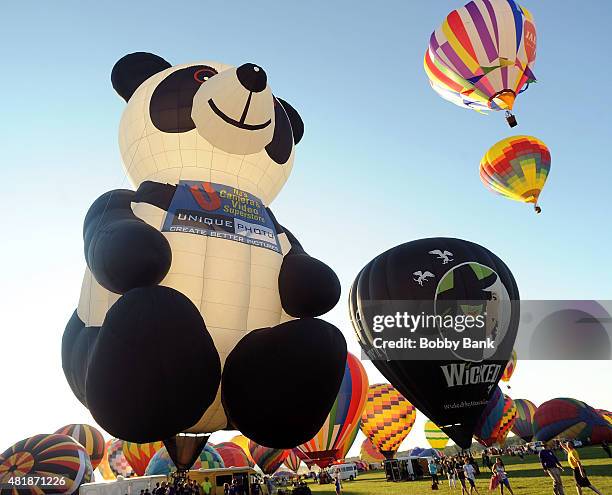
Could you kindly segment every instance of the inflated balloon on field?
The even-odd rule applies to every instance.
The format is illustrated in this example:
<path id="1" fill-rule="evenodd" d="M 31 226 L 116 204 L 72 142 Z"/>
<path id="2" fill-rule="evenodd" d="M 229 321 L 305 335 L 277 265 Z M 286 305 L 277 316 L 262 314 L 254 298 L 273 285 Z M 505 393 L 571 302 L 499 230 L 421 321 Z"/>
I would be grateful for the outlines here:
<path id="1" fill-rule="evenodd" d="M 295 452 L 300 450 L 296 448 L 290 450 L 289 453 L 284 461 L 285 466 L 295 473 L 297 473 L 301 464 L 301 460 L 297 452 Z"/>
<path id="2" fill-rule="evenodd" d="M 91 481 L 93 474 L 93 468 L 85 448 L 72 437 L 61 434 L 40 434 L 19 441 L 0 455 L 0 492 L 15 495 L 42 495 L 51 490 L 55 493 L 59 493 L 69 495 L 77 492 L 80 485 Z M 5 488 L 13 485 L 9 483 L 17 477 L 22 478 L 50 478 L 55 481 L 51 488 L 44 488 L 38 483 L 18 488 Z"/>
<path id="3" fill-rule="evenodd" d="M 107 444 L 107 451 L 108 463 L 115 476 L 121 476 L 125 478 L 129 478 L 135 476 L 135 472 L 127 460 L 123 452 L 123 441 L 119 439 L 111 439 Z"/>
<path id="4" fill-rule="evenodd" d="M 177 469 L 166 448 L 167 447 L 161 447 L 154 455 L 151 459 L 145 471 L 145 476 L 162 475 L 167 476 L 176 471 Z M 202 468 L 202 464 L 199 457 L 193 465 L 189 468 L 195 470 Z"/>
<path id="5" fill-rule="evenodd" d="M 547 441 L 554 439 L 573 439 L 583 441 L 590 439 L 590 443 L 598 443 L 605 441 L 612 442 L 612 425 L 594 409 L 584 402 L 571 398 L 555 398 L 542 404 L 536 409 L 533 419 L 534 440 Z"/>
<path id="6" fill-rule="evenodd" d="M 252 468 L 255 464 L 255 462 L 253 459 L 249 449 L 249 444 L 250 440 L 243 435 L 235 435 L 230 441 L 235 444 L 239 446 L 245 453 L 245 454 L 249 460 L 249 464 Z"/>
<path id="7" fill-rule="evenodd" d="M 257 444 L 251 440 L 249 442 L 249 450 L 254 461 L 265 474 L 270 475 L 274 473 L 283 463 L 289 454 L 290 450 L 269 448 Z"/>
<path id="8" fill-rule="evenodd" d="M 375 447 L 370 439 L 366 438 L 362 443 L 360 451 L 360 459 L 369 465 L 370 464 L 374 464 L 381 463 L 385 460 L 385 456 L 379 452 L 379 450 Z"/>
<path id="9" fill-rule="evenodd" d="M 164 446 L 162 441 L 141 444 L 137 443 L 124 441 L 122 447 L 123 454 L 138 476 L 143 476 L 150 461 L 158 450 L 159 451 Z"/>
<path id="10" fill-rule="evenodd" d="M 69 424 L 57 430 L 55 433 L 71 436 L 73 438 L 84 447 L 90 458 L 93 469 L 97 468 L 101 462 L 105 452 L 105 442 L 103 436 L 97 429 L 92 426 L 84 424 Z"/>
<path id="11" fill-rule="evenodd" d="M 416 418 L 416 408 L 398 392 L 391 384 L 376 384 L 369 387 L 365 406 L 361 419 L 361 430 L 384 457 L 390 460 L 394 456 L 402 442 L 410 432 Z"/>
<path id="12" fill-rule="evenodd" d="M 113 440 L 111 439 L 105 442 L 104 454 L 102 459 L 100 463 L 97 468 L 104 480 L 108 480 L 108 481 L 116 479 L 116 475 L 113 472 L 109 464 L 108 451 L 111 445 Z"/>
<path id="13" fill-rule="evenodd" d="M 223 459 L 220 455 L 216 449 L 216 446 L 210 444 L 206 444 L 202 450 L 199 456 L 200 461 L 202 469 L 217 469 L 226 467 Z"/>
<path id="14" fill-rule="evenodd" d="M 526 442 L 531 442 L 533 435 L 533 418 L 537 408 L 532 402 L 526 399 L 515 399 L 514 402 L 517 409 L 517 416 L 514 424 L 511 430 L 512 432 Z"/>
<path id="15" fill-rule="evenodd" d="M 493 192 L 512 200 L 532 204 L 536 213 L 540 213 L 541 209 L 538 205 L 539 196 L 549 175 L 551 164 L 551 155 L 546 145 L 537 138 L 530 136 L 512 136 L 499 141 L 488 150 L 482 159 L 480 165 L 480 177 L 485 187 Z"/>
<path id="16" fill-rule="evenodd" d="M 506 119 L 511 127 L 516 126 L 516 120 L 511 113 L 517 96 L 536 80 L 533 71 L 536 55 L 536 30 L 532 15 L 528 10 L 512 0 L 485 0 L 470 2 L 463 7 L 451 12 L 442 24 L 431 36 L 424 64 L 431 86 L 443 98 L 457 105 L 483 113 L 489 110 L 506 111 Z"/>
<path id="17" fill-rule="evenodd" d="M 597 409 L 596 411 L 605 419 L 612 425 L 612 412 L 602 409 Z"/>
<path id="18" fill-rule="evenodd" d="M 245 452 L 237 445 L 231 442 L 224 442 L 215 445 L 214 448 L 221 457 L 226 468 L 227 467 L 250 467 L 250 462 Z"/>
<path id="19" fill-rule="evenodd" d="M 506 366 L 502 375 L 501 380 L 505 382 L 509 382 L 514 372 L 516 366 L 517 360 L 517 355 L 515 350 L 513 350 L 511 357 Z"/>
<path id="20" fill-rule="evenodd" d="M 298 447 L 306 456 L 321 468 L 325 468 L 341 455 L 341 451 L 344 445 L 353 435 L 358 427 L 365 404 L 368 391 L 368 381 L 366 372 L 359 359 L 348 352 L 344 376 L 336 399 L 321 429 L 312 439 Z"/>
<path id="21" fill-rule="evenodd" d="M 509 397 L 504 395 L 499 387 L 496 388 L 474 431 L 474 437 L 484 446 L 489 447 L 496 443 L 502 446 L 516 419 L 517 414 L 517 410 L 513 400 Z"/>
<path id="22" fill-rule="evenodd" d="M 499 381 L 511 355 L 517 333 L 520 313 L 518 288 L 510 270 L 494 253 L 475 243 L 453 238 L 432 238 L 409 242 L 395 247 L 374 258 L 360 271 L 350 289 L 349 308 L 352 323 L 362 347 L 375 366 L 403 396 L 444 431 L 460 447 L 468 449 L 472 441 L 472 434 L 493 389 Z M 439 327 L 410 329 L 411 337 L 421 339 L 443 338 L 452 340 L 469 333 L 482 342 L 487 339 L 493 342 L 494 350 L 471 349 L 449 350 L 382 350 L 376 347 L 375 340 L 386 336 L 396 338 L 405 337 L 407 329 L 387 328 L 382 334 L 376 327 L 376 318 L 392 316 L 399 311 L 415 315 L 423 313 L 428 317 L 450 317 L 456 321 L 460 318 L 480 318 L 484 325 L 461 333 Z"/>
<path id="23" fill-rule="evenodd" d="M 436 424 L 429 420 L 425 422 L 424 428 L 425 436 L 428 442 L 433 449 L 444 449 L 449 441 L 449 438 Z"/>

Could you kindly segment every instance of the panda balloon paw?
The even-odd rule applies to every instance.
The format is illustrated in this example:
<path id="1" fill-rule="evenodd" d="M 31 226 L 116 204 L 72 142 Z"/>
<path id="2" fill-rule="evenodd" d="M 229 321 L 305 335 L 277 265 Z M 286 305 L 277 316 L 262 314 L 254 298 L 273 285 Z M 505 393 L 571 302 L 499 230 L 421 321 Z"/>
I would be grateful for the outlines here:
<path id="1" fill-rule="evenodd" d="M 78 307 L 66 328 L 62 350 L 63 366 L 72 389 L 102 427 L 116 437 L 138 442 L 160 440 L 181 432 L 207 433 L 236 427 L 261 444 L 272 447 L 292 447 L 317 433 L 334 402 L 346 364 L 346 345 L 339 330 L 316 317 L 335 306 L 341 293 L 338 278 L 328 266 L 307 254 L 294 236 L 276 220 L 269 206 L 291 174 L 296 146 L 305 132 L 299 113 L 286 101 L 272 94 L 264 68 L 251 63 L 236 67 L 209 61 L 173 66 L 158 55 L 140 52 L 127 55 L 116 63 L 111 76 L 113 87 L 127 103 L 119 128 L 119 143 L 127 175 L 136 190 L 113 190 L 95 201 L 86 216 L 84 231 L 86 269 Z M 316 393 L 277 394 L 275 386 L 283 390 L 314 388 Z"/>

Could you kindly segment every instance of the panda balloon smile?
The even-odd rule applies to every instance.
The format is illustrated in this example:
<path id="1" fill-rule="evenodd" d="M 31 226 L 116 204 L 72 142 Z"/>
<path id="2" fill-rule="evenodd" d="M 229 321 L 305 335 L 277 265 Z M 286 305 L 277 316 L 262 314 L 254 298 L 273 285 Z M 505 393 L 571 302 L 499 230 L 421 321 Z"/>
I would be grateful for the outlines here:
<path id="1" fill-rule="evenodd" d="M 317 317 L 333 308 L 340 297 L 340 281 L 329 267 L 306 253 L 294 235 L 277 221 L 269 206 L 286 181 L 292 169 L 295 146 L 303 136 L 303 123 L 296 109 L 271 93 L 264 68 L 250 63 L 237 67 L 211 62 L 173 66 L 159 56 L 147 53 L 133 53 L 120 59 L 112 70 L 112 86 L 127 103 L 119 127 L 119 142 L 125 170 L 136 190 L 116 189 L 97 198 L 86 215 L 83 232 L 86 268 L 79 303 L 65 330 L 62 345 L 63 370 L 74 393 L 103 428 L 116 437 L 140 443 L 167 439 L 181 432 L 210 433 L 220 429 L 237 429 L 259 444 L 277 448 L 289 448 L 309 440 L 320 429 L 336 397 L 346 365 L 346 344 L 340 330 Z M 269 389 L 303 389 L 317 386 L 316 401 L 308 394 L 267 394 Z"/>

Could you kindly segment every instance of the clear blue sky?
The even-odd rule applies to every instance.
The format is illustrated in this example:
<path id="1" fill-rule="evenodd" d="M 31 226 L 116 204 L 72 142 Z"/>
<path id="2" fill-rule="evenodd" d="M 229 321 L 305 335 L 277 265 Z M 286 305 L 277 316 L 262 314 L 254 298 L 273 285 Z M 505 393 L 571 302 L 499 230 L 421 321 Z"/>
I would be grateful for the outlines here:
<path id="1" fill-rule="evenodd" d="M 3 388 L 3 420 L 0 424 L 0 451 L 15 440 L 89 417 L 70 393 L 61 373 L 59 346 L 63 327 L 77 303 L 83 267 L 81 227 L 85 212 L 98 194 L 125 185 L 117 142 L 118 123 L 124 104 L 111 88 L 109 77 L 114 61 L 130 51 L 152 51 L 175 63 L 211 59 L 233 64 L 253 62 L 266 68 L 273 91 L 301 111 L 307 133 L 298 147 L 293 175 L 272 206 L 280 222 L 289 226 L 311 253 L 331 264 L 343 283 L 343 299 L 329 318 L 344 330 L 352 352 L 358 349 L 347 318 L 346 293 L 356 273 L 373 256 L 399 243 L 428 236 L 455 236 L 481 243 L 497 253 L 512 268 L 524 299 L 612 299 L 611 274 L 607 251 L 612 242 L 610 186 L 612 179 L 609 148 L 612 131 L 607 83 L 612 77 L 612 68 L 606 63 L 612 5 L 609 1 L 555 2 L 524 1 L 535 17 L 538 31 L 537 83 L 519 97 L 515 110 L 520 124 L 515 133 L 535 135 L 547 143 L 553 156 L 551 175 L 540 201 L 544 212 L 537 217 L 530 207 L 498 198 L 484 189 L 478 177 L 478 161 L 489 146 L 512 133 L 500 114 L 481 116 L 443 101 L 429 87 L 421 64 L 430 33 L 449 11 L 462 5 L 463 1 L 297 2 L 195 2 L 152 2 L 12 2 L 4 7 L 0 23 L 1 154 L 2 241 L 0 251 L 3 264 L 0 358 L 4 376 L 16 382 Z M 612 366 L 607 362 L 588 364 L 589 386 L 576 379 L 557 391 L 612 408 L 609 384 Z M 558 392 L 533 383 L 533 375 L 518 368 L 514 390 L 540 403 Z M 6 394 L 32 391 L 12 408 L 6 406 Z M 414 444 L 423 442 L 421 431 L 415 432 Z M 381 378 L 368 367 L 373 382 Z"/>

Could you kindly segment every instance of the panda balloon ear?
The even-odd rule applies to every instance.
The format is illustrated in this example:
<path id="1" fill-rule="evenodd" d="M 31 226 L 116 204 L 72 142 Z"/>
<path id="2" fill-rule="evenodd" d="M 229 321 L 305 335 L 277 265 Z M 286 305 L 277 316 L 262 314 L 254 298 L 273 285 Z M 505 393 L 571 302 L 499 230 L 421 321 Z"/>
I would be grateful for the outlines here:
<path id="1" fill-rule="evenodd" d="M 170 63 L 157 55 L 145 52 L 136 52 L 124 56 L 116 62 L 112 70 L 111 76 L 111 80 L 113 87 L 122 98 L 127 102 L 139 86 L 147 79 L 151 76 L 172 66 Z"/>
<path id="2" fill-rule="evenodd" d="M 276 97 L 283 107 L 288 117 L 291 124 L 293 135 L 294 143 L 298 144 L 302 138 L 304 133 L 304 125 L 302 120 L 299 114 L 289 103 L 284 100 L 280 98 Z"/>

